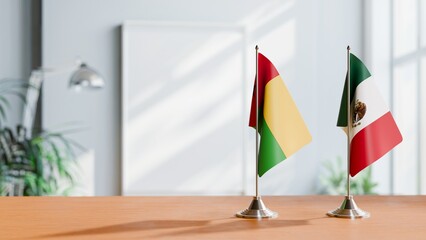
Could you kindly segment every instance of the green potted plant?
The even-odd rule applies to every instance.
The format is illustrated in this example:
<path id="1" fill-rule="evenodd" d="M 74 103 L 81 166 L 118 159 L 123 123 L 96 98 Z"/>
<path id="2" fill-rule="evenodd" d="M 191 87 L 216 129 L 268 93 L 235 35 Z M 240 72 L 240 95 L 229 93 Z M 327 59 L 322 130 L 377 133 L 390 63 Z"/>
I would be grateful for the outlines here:
<path id="1" fill-rule="evenodd" d="M 323 169 L 326 171 L 320 177 L 321 185 L 319 193 L 323 194 L 340 195 L 346 195 L 346 190 L 347 170 L 345 167 L 341 158 L 337 156 L 337 161 L 329 161 L 325 162 Z M 377 194 L 376 190 L 375 190 L 379 183 L 374 182 L 372 178 L 372 171 L 371 167 L 367 167 L 366 169 L 361 172 L 350 181 L 351 193 L 355 195 L 364 195 Z"/>
<path id="2" fill-rule="evenodd" d="M 55 132 L 47 131 L 42 131 L 32 136 L 26 136 L 27 129 L 20 125 L 14 130 L 8 127 L 4 126 L 4 121 L 7 117 L 7 110 L 10 110 L 10 103 L 8 97 L 12 95 L 19 98 L 26 104 L 25 94 L 23 92 L 31 86 L 27 83 L 15 80 L 2 80 L 0 83 L 0 195 L 7 196 L 30 196 L 53 195 L 67 195 L 76 183 L 72 169 L 76 167 L 74 148 L 81 148 L 81 146 L 64 135 L 70 131 L 59 131 Z"/>

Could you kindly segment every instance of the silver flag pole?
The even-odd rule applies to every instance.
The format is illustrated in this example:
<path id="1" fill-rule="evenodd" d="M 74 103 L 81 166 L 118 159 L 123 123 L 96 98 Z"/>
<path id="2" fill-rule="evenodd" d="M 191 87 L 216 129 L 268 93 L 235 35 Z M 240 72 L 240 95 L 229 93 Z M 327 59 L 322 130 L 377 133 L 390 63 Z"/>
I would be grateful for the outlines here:
<path id="1" fill-rule="evenodd" d="M 370 214 L 360 209 L 355 202 L 352 195 L 350 193 L 350 173 L 351 141 L 352 128 L 351 103 L 351 74 L 350 69 L 351 71 L 350 64 L 350 45 L 347 48 L 347 83 L 346 81 L 347 86 L 346 91 L 347 89 L 347 193 L 343 202 L 340 207 L 334 210 L 327 213 L 327 215 L 331 217 L 348 218 L 369 218 Z"/>
<path id="2" fill-rule="evenodd" d="M 258 168 L 259 162 L 259 109 L 259 97 L 258 66 L 258 50 L 259 48 L 257 44 L 255 48 L 256 52 L 256 64 L 255 87 L 256 117 L 256 158 L 256 173 L 255 171 L 256 176 L 255 185 L 256 185 L 255 194 L 251 203 L 248 208 L 244 210 L 237 213 L 236 216 L 242 218 L 254 218 L 258 219 L 267 218 L 274 218 L 278 216 L 278 214 L 268 209 L 263 202 L 259 194 L 258 182 L 259 182 Z"/>

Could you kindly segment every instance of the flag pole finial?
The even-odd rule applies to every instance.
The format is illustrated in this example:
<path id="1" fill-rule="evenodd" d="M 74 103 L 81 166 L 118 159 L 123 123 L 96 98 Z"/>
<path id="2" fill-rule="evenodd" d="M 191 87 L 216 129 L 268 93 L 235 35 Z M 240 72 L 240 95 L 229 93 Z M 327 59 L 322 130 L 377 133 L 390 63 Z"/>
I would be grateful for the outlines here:
<path id="1" fill-rule="evenodd" d="M 348 52 L 349 51 L 351 50 L 351 49 L 349 45 L 347 47 Z"/>

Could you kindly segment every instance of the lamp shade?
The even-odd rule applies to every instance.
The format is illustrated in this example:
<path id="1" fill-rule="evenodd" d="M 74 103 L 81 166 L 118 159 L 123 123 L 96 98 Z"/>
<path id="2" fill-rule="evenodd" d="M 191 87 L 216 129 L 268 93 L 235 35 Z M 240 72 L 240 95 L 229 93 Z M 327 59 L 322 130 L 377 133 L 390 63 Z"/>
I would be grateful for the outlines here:
<path id="1" fill-rule="evenodd" d="M 102 77 L 93 69 L 89 67 L 84 63 L 82 63 L 78 68 L 78 69 L 74 71 L 70 79 L 69 86 L 72 88 L 78 89 L 82 88 L 95 89 L 99 89 L 103 87 L 104 85 L 104 81 Z"/>

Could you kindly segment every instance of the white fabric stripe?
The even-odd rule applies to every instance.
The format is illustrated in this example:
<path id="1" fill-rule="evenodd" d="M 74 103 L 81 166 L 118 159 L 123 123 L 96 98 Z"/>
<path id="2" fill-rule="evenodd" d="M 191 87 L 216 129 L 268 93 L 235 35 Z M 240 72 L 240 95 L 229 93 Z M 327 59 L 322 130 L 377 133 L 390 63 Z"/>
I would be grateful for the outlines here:
<path id="1" fill-rule="evenodd" d="M 358 85 L 356 90 L 354 99 L 351 103 L 352 107 L 351 108 L 354 112 L 354 105 L 357 99 L 358 100 L 366 105 L 366 110 L 365 114 L 355 127 L 352 128 L 351 140 L 359 132 L 364 128 L 381 117 L 388 112 L 389 112 L 389 108 L 386 104 L 379 91 L 375 83 L 374 84 L 374 80 L 371 76 L 365 80 Z"/>

